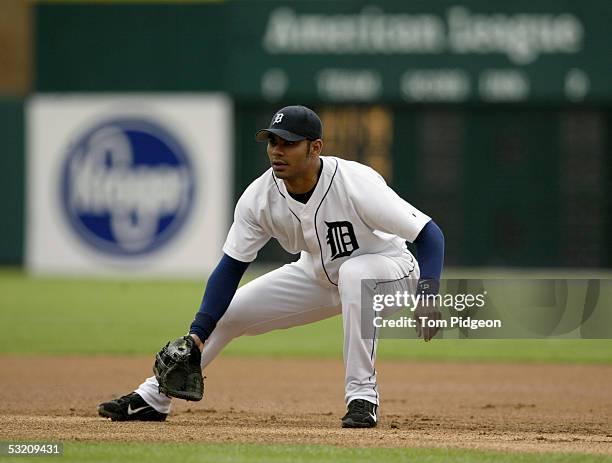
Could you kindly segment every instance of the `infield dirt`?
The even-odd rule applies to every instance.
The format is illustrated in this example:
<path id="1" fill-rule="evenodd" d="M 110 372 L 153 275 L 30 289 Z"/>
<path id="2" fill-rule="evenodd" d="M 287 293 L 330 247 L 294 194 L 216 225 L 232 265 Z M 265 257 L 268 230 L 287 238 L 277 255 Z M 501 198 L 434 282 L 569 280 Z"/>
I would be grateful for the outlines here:
<path id="1" fill-rule="evenodd" d="M 340 360 L 218 358 L 206 371 L 205 399 L 197 403 L 175 401 L 173 411 L 165 423 L 113 422 L 96 416 L 97 403 L 131 392 L 151 370 L 151 359 L 138 357 L 22 357 L 0 355 L 1 387 L 0 434 L 3 440 L 112 441 L 228 442 L 312 444 L 377 447 L 446 447 L 538 452 L 580 452 L 612 455 L 612 365 L 523 365 L 480 363 L 429 363 L 394 361 L 378 361 L 381 402 L 379 428 L 366 430 L 341 429 L 340 418 L 345 411 L 343 395 L 344 373 Z"/>

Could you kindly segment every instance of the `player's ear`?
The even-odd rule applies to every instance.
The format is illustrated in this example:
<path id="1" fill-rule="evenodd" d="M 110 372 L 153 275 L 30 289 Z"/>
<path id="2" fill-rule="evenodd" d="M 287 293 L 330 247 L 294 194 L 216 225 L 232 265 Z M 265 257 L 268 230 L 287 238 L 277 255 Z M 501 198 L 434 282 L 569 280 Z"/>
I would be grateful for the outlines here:
<path id="1" fill-rule="evenodd" d="M 323 142 L 321 139 L 317 139 L 313 141 L 312 141 L 310 149 L 312 155 L 317 154 L 315 155 L 320 155 L 322 151 Z"/>

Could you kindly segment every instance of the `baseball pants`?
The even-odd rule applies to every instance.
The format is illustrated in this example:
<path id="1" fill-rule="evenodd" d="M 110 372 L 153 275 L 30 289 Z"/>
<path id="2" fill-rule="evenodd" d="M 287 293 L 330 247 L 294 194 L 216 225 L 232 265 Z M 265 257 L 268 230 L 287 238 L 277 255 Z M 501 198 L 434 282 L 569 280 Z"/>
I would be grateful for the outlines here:
<path id="1" fill-rule="evenodd" d="M 232 339 L 245 335 L 258 335 L 277 329 L 283 329 L 311 323 L 337 315 L 342 313 L 344 335 L 343 354 L 345 369 L 345 400 L 347 404 L 354 399 L 363 399 L 379 405 L 379 395 L 377 390 L 375 365 L 377 342 L 376 334 L 362 337 L 361 316 L 361 282 L 365 279 L 377 280 L 386 286 L 385 292 L 391 293 L 397 290 L 415 292 L 420 270 L 415 258 L 406 252 L 397 257 L 369 254 L 353 257 L 344 262 L 339 268 L 338 287 L 327 287 L 311 276 L 301 261 L 285 265 L 250 282 L 238 289 L 229 307 L 206 342 L 202 355 L 202 369 L 206 367 Z M 171 399 L 158 392 L 158 382 L 154 376 L 145 380 L 135 391 L 150 405 L 159 412 L 168 413 L 170 409 Z M 375 291 L 374 285 L 363 285 L 367 291 Z"/>

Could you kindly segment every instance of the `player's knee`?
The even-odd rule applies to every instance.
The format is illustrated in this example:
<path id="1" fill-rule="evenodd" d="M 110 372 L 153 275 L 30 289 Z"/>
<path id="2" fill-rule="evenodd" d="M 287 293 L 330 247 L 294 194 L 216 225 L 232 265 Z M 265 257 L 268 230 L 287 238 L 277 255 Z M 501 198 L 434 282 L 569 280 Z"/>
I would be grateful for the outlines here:
<path id="1" fill-rule="evenodd" d="M 349 259 L 342 264 L 339 269 L 338 278 L 338 284 L 340 288 L 345 287 L 352 287 L 359 286 L 361 282 L 362 278 L 364 278 L 363 271 L 363 267 L 357 263 L 354 259 Z"/>

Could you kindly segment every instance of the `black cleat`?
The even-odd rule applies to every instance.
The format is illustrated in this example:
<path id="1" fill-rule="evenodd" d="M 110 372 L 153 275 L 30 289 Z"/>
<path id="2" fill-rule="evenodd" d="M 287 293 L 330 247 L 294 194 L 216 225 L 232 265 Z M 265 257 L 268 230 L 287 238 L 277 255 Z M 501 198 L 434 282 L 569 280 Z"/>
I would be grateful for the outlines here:
<path id="1" fill-rule="evenodd" d="M 139 394 L 134 392 L 120 398 L 107 402 L 103 403 L 98 406 L 98 414 L 103 417 L 109 418 L 113 421 L 166 421 L 167 414 L 159 412 L 145 402 Z"/>
<path id="2" fill-rule="evenodd" d="M 349 404 L 347 413 L 342 419 L 342 428 L 372 428 L 377 426 L 377 412 L 378 406 L 370 402 L 363 399 L 354 399 Z"/>

